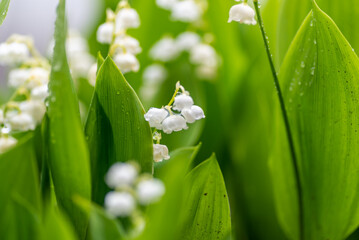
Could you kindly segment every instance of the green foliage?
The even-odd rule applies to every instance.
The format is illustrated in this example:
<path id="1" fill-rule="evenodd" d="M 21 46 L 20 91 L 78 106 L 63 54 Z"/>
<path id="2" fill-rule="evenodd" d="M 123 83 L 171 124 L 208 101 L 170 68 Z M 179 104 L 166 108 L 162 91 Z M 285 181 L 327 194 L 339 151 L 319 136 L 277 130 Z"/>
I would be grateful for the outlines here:
<path id="1" fill-rule="evenodd" d="M 142 171 L 151 173 L 153 168 L 152 135 L 149 124 L 145 121 L 144 116 L 145 112 L 136 94 L 120 72 L 109 56 L 103 63 L 99 70 L 95 89 L 85 129 L 86 137 L 90 151 L 91 161 L 93 200 L 97 203 L 103 204 L 105 193 L 109 191 L 108 187 L 104 184 L 104 176 L 112 164 L 119 161 L 126 162 L 124 161 L 135 160 L 140 164 Z"/>
<path id="2" fill-rule="evenodd" d="M 358 132 L 359 118 L 359 110 L 358 105 L 359 87 L 358 82 L 359 60 L 352 48 L 332 20 L 313 3 L 313 10 L 305 20 L 295 38 L 287 54 L 280 73 L 280 78 L 294 141 L 301 179 L 304 223 L 304 239 L 344 239 L 359 226 L 359 211 L 357 204 L 359 196 L 357 189 L 359 180 L 356 171 L 359 167 L 357 159 L 359 144 Z M 281 130 L 277 133 L 277 138 L 273 147 L 275 151 L 272 157 L 273 176 L 275 183 L 276 196 L 279 218 L 284 229 L 290 239 L 299 239 L 299 231 L 298 195 L 286 139 L 284 134 L 283 123 L 278 112 L 276 127 Z"/>
<path id="3" fill-rule="evenodd" d="M 65 45 L 66 36 L 67 32 L 65 14 L 65 0 L 60 0 L 57 12 L 57 17 L 55 29 L 55 45 L 52 63 L 52 68 L 49 87 L 50 93 L 48 104 L 49 128 L 49 164 L 57 200 L 59 205 L 68 215 L 72 221 L 78 234 L 82 239 L 85 235 L 88 222 L 88 216 L 78 209 L 78 208 L 73 202 L 73 198 L 76 194 L 86 199 L 90 199 L 91 195 L 89 157 L 80 119 L 78 103 L 66 58 Z"/>
<path id="4" fill-rule="evenodd" d="M 224 239 L 231 233 L 231 225 L 230 212 L 227 193 L 224 182 L 223 177 L 215 156 L 213 154 L 212 157 L 202 163 L 190 172 L 187 177 L 186 181 L 188 192 L 188 196 L 185 201 L 187 203 L 184 207 L 184 221 L 180 239 Z"/>
<path id="5" fill-rule="evenodd" d="M 10 0 L 1 0 L 0 3 L 0 26 L 2 25 L 3 21 L 4 21 L 7 14 L 10 2 Z"/>

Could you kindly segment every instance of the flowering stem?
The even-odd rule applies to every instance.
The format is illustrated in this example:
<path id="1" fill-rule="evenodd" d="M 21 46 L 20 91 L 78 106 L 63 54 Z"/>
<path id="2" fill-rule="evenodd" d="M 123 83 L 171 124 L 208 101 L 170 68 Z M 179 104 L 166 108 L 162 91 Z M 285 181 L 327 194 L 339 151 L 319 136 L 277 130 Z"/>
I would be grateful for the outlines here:
<path id="1" fill-rule="evenodd" d="M 167 106 L 171 106 L 174 101 L 175 98 L 177 94 L 180 89 L 179 87 L 176 87 L 176 89 L 170 101 L 167 105 Z"/>
<path id="2" fill-rule="evenodd" d="M 259 9 L 259 5 L 258 0 L 253 0 L 254 5 L 258 20 L 258 23 L 261 31 L 265 46 L 267 55 L 270 65 L 271 70 L 273 75 L 274 82 L 279 100 L 282 114 L 284 120 L 288 141 L 290 149 L 291 157 L 294 170 L 294 173 L 297 186 L 298 195 L 298 199 L 299 209 L 298 207 L 299 215 L 299 239 L 304 239 L 303 236 L 304 219 L 303 216 L 303 199 L 302 186 L 300 181 L 300 177 L 299 168 L 295 152 L 293 137 L 291 132 L 289 120 L 287 112 L 285 106 L 284 100 L 280 86 L 277 74 L 272 57 L 269 46 L 268 38 L 266 35 L 263 24 L 261 14 Z"/>

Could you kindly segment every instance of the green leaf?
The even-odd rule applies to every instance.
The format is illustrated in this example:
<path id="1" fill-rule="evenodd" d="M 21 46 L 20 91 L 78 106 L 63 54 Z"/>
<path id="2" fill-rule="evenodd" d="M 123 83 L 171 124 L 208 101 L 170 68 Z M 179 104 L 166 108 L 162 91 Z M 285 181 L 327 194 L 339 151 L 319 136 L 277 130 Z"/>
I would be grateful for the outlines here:
<path id="1" fill-rule="evenodd" d="M 10 2 L 10 0 L 1 0 L 0 3 L 0 26 L 2 25 L 3 21 L 4 21 L 7 14 Z"/>
<path id="2" fill-rule="evenodd" d="M 75 226 L 75 228 L 81 238 L 85 236 L 88 220 L 88 216 L 78 209 L 72 200 L 75 195 L 79 195 L 86 199 L 90 199 L 91 194 L 89 158 L 80 118 L 78 103 L 68 65 L 66 57 L 65 44 L 67 29 L 65 15 L 65 0 L 61 0 L 57 9 L 57 17 L 55 29 L 55 45 L 49 86 L 50 94 L 48 103 L 49 131 L 50 142 L 49 147 L 49 164 L 57 200 L 60 206 L 69 216 Z"/>
<path id="3" fill-rule="evenodd" d="M 53 240 L 75 240 L 77 239 L 73 228 L 72 228 L 70 223 L 66 217 L 61 212 L 56 209 L 51 208 L 47 208 L 49 209 L 46 209 L 45 214 L 43 221 L 42 236 L 44 240 L 50 239 Z"/>
<path id="4" fill-rule="evenodd" d="M 105 195 L 109 190 L 104 181 L 104 176 L 112 164 L 119 161 L 125 162 L 129 160 L 135 160 L 140 164 L 142 171 L 151 173 L 153 166 L 153 152 L 152 134 L 148 123 L 144 118 L 144 109 L 136 94 L 120 72 L 115 64 L 109 56 L 99 69 L 94 93 L 85 129 L 86 137 L 90 151 L 91 161 L 93 200 L 102 206 Z"/>
<path id="5" fill-rule="evenodd" d="M 185 201 L 186 203 L 184 210 L 184 224 L 181 239 L 206 239 L 210 240 L 219 239 L 225 239 L 231 231 L 231 223 L 229 203 L 224 180 L 219 166 L 214 154 L 210 158 L 199 165 L 190 172 L 186 179 L 186 185 L 188 188 L 189 195 Z"/>
<path id="6" fill-rule="evenodd" d="M 113 217 L 109 215 L 101 208 L 90 202 L 86 200 L 81 198 L 77 198 L 76 201 L 79 206 L 86 212 L 90 212 L 90 216 L 89 231 L 88 236 L 92 240 L 112 240 L 114 239 L 119 240 L 124 239 L 124 231 L 122 227 L 118 221 Z"/>
<path id="7" fill-rule="evenodd" d="M 312 0 L 283 0 L 280 12 L 281 12 L 278 24 L 278 39 L 277 43 L 278 51 L 278 62 L 282 62 L 293 38 L 295 35 L 303 20 L 310 10 Z M 359 48 L 359 31 L 353 31 L 353 29 L 357 29 L 359 25 L 359 5 L 352 1 L 322 0 L 317 0 L 318 4 L 322 7 L 322 9 L 330 15 L 342 31 L 344 35 L 357 51 Z"/>
<path id="8" fill-rule="evenodd" d="M 280 78 L 290 123 L 300 175 L 300 182 L 302 187 L 303 215 L 303 239 L 344 239 L 359 225 L 358 190 L 359 176 L 357 172 L 358 167 L 359 141 L 358 131 L 359 121 L 359 107 L 358 103 L 359 91 L 359 60 L 350 45 L 332 20 L 313 3 L 313 10 L 305 20 L 290 48 L 281 69 Z M 298 194 L 296 188 L 286 136 L 284 132 L 283 122 L 277 110 L 277 139 L 275 140 L 274 153 L 271 161 L 279 219 L 289 239 L 299 239 L 299 219 Z"/>
<path id="9" fill-rule="evenodd" d="M 34 150 L 32 134 L 28 134 L 18 142 L 17 146 L 7 152 L 0 155 L 0 178 L 3 186 L 0 189 L 0 212 L 2 213 L 0 216 L 0 236 L 3 236 L 3 234 L 7 229 L 9 208 L 11 208 L 11 199 L 15 194 L 20 196 L 28 202 L 32 207 L 38 211 L 40 211 L 40 207 L 39 176 L 37 170 L 35 153 Z"/>
<path id="10" fill-rule="evenodd" d="M 160 240 L 177 239 L 179 235 L 179 217 L 185 204 L 183 196 L 184 192 L 184 184 L 185 176 L 188 171 L 188 168 L 193 159 L 197 155 L 200 145 L 195 147 L 179 149 L 171 153 L 171 157 L 170 160 L 166 161 L 158 169 L 156 164 L 155 177 L 161 179 L 165 185 L 166 189 L 166 193 L 158 203 L 149 206 L 146 212 L 146 227 L 143 233 L 136 240 L 144 240 L 153 239 Z"/>

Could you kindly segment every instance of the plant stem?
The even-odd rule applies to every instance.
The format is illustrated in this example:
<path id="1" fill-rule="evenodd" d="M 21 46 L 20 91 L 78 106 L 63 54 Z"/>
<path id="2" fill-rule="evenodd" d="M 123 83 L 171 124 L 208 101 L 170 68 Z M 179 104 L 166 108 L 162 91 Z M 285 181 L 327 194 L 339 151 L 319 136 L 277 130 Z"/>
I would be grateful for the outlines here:
<path id="1" fill-rule="evenodd" d="M 265 46 L 267 55 L 272 73 L 278 97 L 280 104 L 282 115 L 285 125 L 288 140 L 294 172 L 296 183 L 297 185 L 299 210 L 299 239 L 304 239 L 304 235 L 303 232 L 304 228 L 303 207 L 303 198 L 302 187 L 301 183 L 300 178 L 299 168 L 295 152 L 293 137 L 291 132 L 289 120 L 287 112 L 285 106 L 283 95 L 280 86 L 272 55 L 270 51 L 268 39 L 265 32 L 261 14 L 259 9 L 259 5 L 258 0 L 253 0 L 254 5 L 258 20 L 258 23 L 261 31 Z"/>

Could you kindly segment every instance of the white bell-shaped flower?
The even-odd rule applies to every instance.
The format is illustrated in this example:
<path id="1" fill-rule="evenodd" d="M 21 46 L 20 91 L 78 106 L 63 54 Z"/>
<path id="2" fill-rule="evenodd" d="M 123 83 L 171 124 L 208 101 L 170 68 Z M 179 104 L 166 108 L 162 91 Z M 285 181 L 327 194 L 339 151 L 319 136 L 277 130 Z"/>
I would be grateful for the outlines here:
<path id="1" fill-rule="evenodd" d="M 97 31 L 97 41 L 101 43 L 108 44 L 109 44 L 112 42 L 114 33 L 114 23 L 110 22 L 107 22 L 100 25 Z"/>
<path id="2" fill-rule="evenodd" d="M 121 35 L 115 38 L 115 44 L 119 44 L 117 45 L 121 46 L 116 49 L 116 53 L 122 53 L 125 49 L 125 51 L 134 55 L 136 55 L 142 52 L 142 49 L 138 40 L 130 36 L 126 35 Z"/>
<path id="3" fill-rule="evenodd" d="M 10 136 L 3 136 L 1 137 L 0 138 L 0 154 L 1 154 L 7 151 L 16 145 L 17 141 L 18 140 Z"/>
<path id="4" fill-rule="evenodd" d="M 229 18 L 228 22 L 230 23 L 230 22 L 234 21 L 242 23 L 249 25 L 254 25 L 257 23 L 255 19 L 255 11 L 246 3 L 240 3 L 242 4 L 238 4 L 231 7 L 229 14 Z"/>
<path id="5" fill-rule="evenodd" d="M 30 114 L 26 113 L 20 113 L 10 117 L 8 120 L 8 122 L 12 130 L 19 131 L 25 131 L 34 130 L 36 127 L 36 123 Z"/>
<path id="6" fill-rule="evenodd" d="M 192 97 L 186 94 L 179 94 L 181 95 L 177 95 L 174 100 L 173 109 L 176 110 L 180 111 L 185 108 L 191 108 L 194 103 Z"/>
<path id="7" fill-rule="evenodd" d="M 104 204 L 107 211 L 109 213 L 115 216 L 120 217 L 126 217 L 131 215 L 134 210 L 136 206 L 136 203 L 134 198 L 130 193 L 124 192 L 114 192 L 114 191 L 106 194 Z"/>
<path id="8" fill-rule="evenodd" d="M 178 0 L 156 0 L 156 3 L 158 7 L 168 10 L 171 10 L 173 6 Z"/>
<path id="9" fill-rule="evenodd" d="M 166 145 L 157 144 L 153 144 L 153 153 L 154 161 L 157 162 L 162 162 L 163 159 L 166 160 L 170 159 L 170 156 L 168 154 L 168 149 Z"/>
<path id="10" fill-rule="evenodd" d="M 160 108 L 162 109 L 156 108 L 150 108 L 148 112 L 144 115 L 146 121 L 148 121 L 150 125 L 150 127 L 153 127 L 160 130 L 162 129 L 162 124 L 161 124 L 163 121 L 168 115 L 169 114 L 167 110 Z"/>
<path id="11" fill-rule="evenodd" d="M 14 69 L 9 72 L 8 79 L 8 84 L 10 87 L 17 88 L 25 84 L 25 83 L 30 77 L 30 69 L 26 69 L 21 68 L 17 69 Z"/>
<path id="12" fill-rule="evenodd" d="M 114 61 L 122 73 L 124 74 L 131 71 L 135 72 L 139 71 L 140 65 L 138 60 L 133 54 L 127 53 L 119 53 L 121 54 L 116 54 L 114 57 Z"/>
<path id="13" fill-rule="evenodd" d="M 31 92 L 31 98 L 34 100 L 39 100 L 43 101 L 47 98 L 49 94 L 48 89 L 48 85 L 46 84 L 39 86 L 32 89 Z"/>
<path id="14" fill-rule="evenodd" d="M 184 32 L 177 36 L 176 40 L 177 46 L 181 51 L 188 51 L 195 46 L 200 43 L 201 39 L 201 38 L 197 33 L 188 31 L 186 32 Z"/>
<path id="15" fill-rule="evenodd" d="M 6 66 L 7 65 L 13 66 L 14 65 L 19 64 L 27 60 L 30 54 L 28 47 L 26 44 L 18 42 L 13 42 L 9 43 L 4 43 L 0 44 L 0 65 Z"/>
<path id="16" fill-rule="evenodd" d="M 205 118 L 204 112 L 202 108 L 196 105 L 191 106 L 193 107 L 188 108 L 184 108 L 181 112 L 181 113 L 184 117 L 187 122 L 188 123 L 192 123 L 203 118 Z"/>
<path id="17" fill-rule="evenodd" d="M 162 181 L 161 181 L 157 179 L 145 179 L 147 180 L 143 180 L 138 183 L 136 192 L 137 194 L 138 200 L 141 205 L 148 205 L 155 202 L 159 201 L 162 196 L 164 195 L 165 191 L 165 187 Z"/>
<path id="18" fill-rule="evenodd" d="M 147 66 L 143 72 L 143 77 L 144 83 L 148 85 L 152 85 L 156 84 L 161 83 L 166 79 L 168 75 L 168 71 L 167 70 L 163 65 L 159 64 L 153 64 L 148 66 Z"/>
<path id="19" fill-rule="evenodd" d="M 162 122 L 163 132 L 167 134 L 171 134 L 174 130 L 175 132 L 188 129 L 188 127 L 186 123 L 186 121 L 182 116 L 178 115 L 172 115 L 168 117 Z"/>
<path id="20" fill-rule="evenodd" d="M 136 179 L 138 175 L 138 171 L 137 171 L 136 167 L 131 164 L 127 163 L 122 163 L 118 162 L 118 163 L 113 164 L 106 175 L 105 180 L 107 184 L 110 188 L 115 188 L 119 187 L 132 185 L 133 183 Z"/>
<path id="21" fill-rule="evenodd" d="M 95 86 L 96 82 L 97 74 L 97 63 L 94 63 L 91 67 L 88 73 L 88 79 L 89 83 L 93 86 Z"/>
<path id="22" fill-rule="evenodd" d="M 171 18 L 176 21 L 189 22 L 194 22 L 200 19 L 202 15 L 202 11 L 201 8 L 195 1 L 191 0 L 185 0 L 183 1 L 179 1 L 175 3 L 172 7 L 172 11 Z"/>
<path id="23" fill-rule="evenodd" d="M 164 62 L 172 61 L 178 57 L 180 52 L 179 51 L 175 40 L 171 37 L 164 37 L 157 42 L 156 42 L 154 46 L 150 49 L 150 57 L 154 60 L 158 60 Z"/>
<path id="24" fill-rule="evenodd" d="M 40 100 L 27 100 L 29 101 L 24 101 L 19 104 L 19 107 L 22 113 L 26 113 L 30 115 L 37 124 L 41 122 L 43 118 L 46 111 L 46 108 L 44 102 Z"/>
<path id="25" fill-rule="evenodd" d="M 47 84 L 49 82 L 50 72 L 49 70 L 40 67 L 30 68 L 30 74 L 29 78 L 25 83 L 26 87 L 30 89 Z"/>
<path id="26" fill-rule="evenodd" d="M 197 64 L 211 66 L 217 66 L 218 61 L 217 60 L 217 54 L 214 48 L 211 46 L 207 44 L 198 44 L 191 49 L 190 54 L 190 60 L 192 64 Z"/>
<path id="27" fill-rule="evenodd" d="M 116 32 L 118 32 L 125 29 L 134 28 L 138 28 L 140 25 L 140 19 L 138 14 L 136 10 L 132 8 L 122 8 L 118 13 L 116 17 Z"/>

